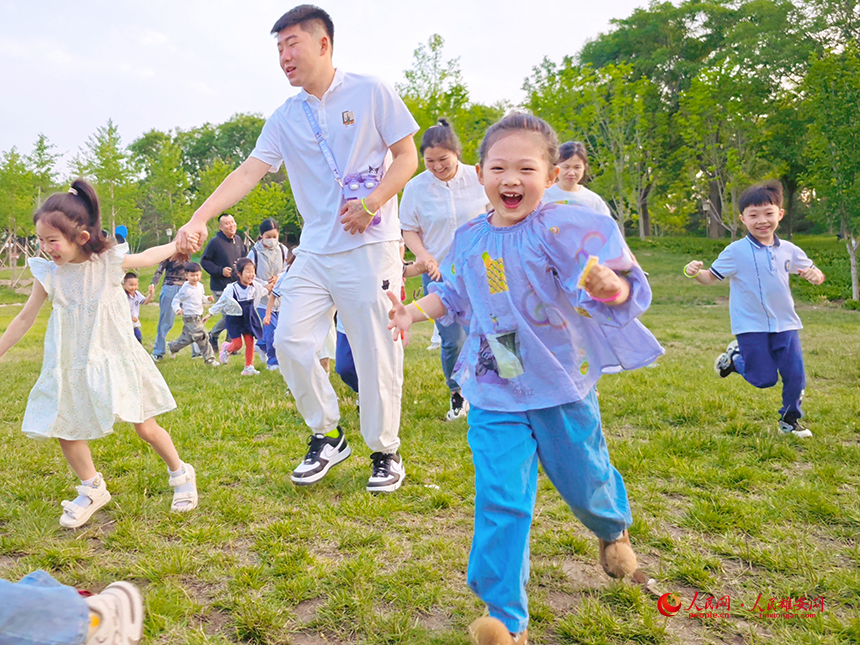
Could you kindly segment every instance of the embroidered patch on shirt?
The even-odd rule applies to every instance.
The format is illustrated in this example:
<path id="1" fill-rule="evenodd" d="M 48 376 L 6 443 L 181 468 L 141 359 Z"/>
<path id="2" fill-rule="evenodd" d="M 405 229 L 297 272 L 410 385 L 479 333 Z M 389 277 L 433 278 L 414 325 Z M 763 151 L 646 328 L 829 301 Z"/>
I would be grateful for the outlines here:
<path id="1" fill-rule="evenodd" d="M 342 117 L 344 126 L 351 126 L 355 124 L 354 113 L 353 111 L 342 111 Z"/>
<path id="2" fill-rule="evenodd" d="M 487 278 L 490 289 L 490 294 L 496 294 L 508 291 L 503 259 L 492 260 L 488 252 L 483 252 L 482 257 L 486 270 Z"/>

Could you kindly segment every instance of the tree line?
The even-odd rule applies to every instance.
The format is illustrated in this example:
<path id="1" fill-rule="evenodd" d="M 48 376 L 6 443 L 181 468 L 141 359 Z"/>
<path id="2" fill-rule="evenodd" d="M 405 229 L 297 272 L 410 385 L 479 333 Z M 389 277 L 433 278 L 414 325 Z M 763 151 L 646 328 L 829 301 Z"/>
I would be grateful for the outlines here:
<path id="1" fill-rule="evenodd" d="M 858 299 L 857 258 L 860 224 L 860 3 L 853 0 L 686 0 L 680 3 L 656 2 L 612 23 L 611 28 L 559 62 L 545 58 L 523 82 L 524 102 L 487 105 L 472 101 L 457 58 L 445 58 L 443 37 L 435 34 L 415 50 L 412 65 L 396 88 L 423 131 L 443 116 L 451 121 L 463 144 L 463 161 L 472 164 L 485 129 L 512 107 L 524 108 L 546 119 L 564 140 L 583 140 L 591 157 L 590 187 L 606 199 L 623 232 L 641 236 L 689 234 L 736 238 L 740 231 L 736 202 L 745 186 L 765 178 L 780 178 L 787 198 L 783 234 L 827 229 L 843 238 L 851 261 L 853 298 Z M 124 223 L 135 240 L 147 244 L 164 240 L 251 151 L 265 119 L 259 115 L 240 114 L 221 124 L 169 131 L 151 130 L 125 147 L 112 120 L 97 130 L 71 161 L 70 175 L 92 179 L 102 199 L 106 224 Z M 32 234 L 30 216 L 35 205 L 57 186 L 60 175 L 55 147 L 40 134 L 29 156 L 12 149 L 0 156 L 0 227 L 16 234 Z M 241 228 L 252 229 L 265 217 L 273 217 L 294 237 L 300 232 L 300 221 L 284 171 L 270 175 L 232 211 Z"/>

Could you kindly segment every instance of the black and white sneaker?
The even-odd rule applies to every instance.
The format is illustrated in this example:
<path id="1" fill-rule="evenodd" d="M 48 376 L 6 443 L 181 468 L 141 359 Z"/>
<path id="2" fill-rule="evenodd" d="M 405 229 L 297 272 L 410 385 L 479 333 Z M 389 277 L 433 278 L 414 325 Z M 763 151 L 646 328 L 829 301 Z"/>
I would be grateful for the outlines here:
<path id="1" fill-rule="evenodd" d="M 722 378 L 726 377 L 737 370 L 734 364 L 734 358 L 740 353 L 737 341 L 733 340 L 727 347 L 726 351 L 717 357 L 714 364 L 714 370 Z"/>
<path id="2" fill-rule="evenodd" d="M 799 438 L 809 438 L 813 436 L 812 432 L 809 429 L 802 426 L 797 419 L 786 418 L 779 420 L 779 429 L 784 434 L 791 434 Z"/>
<path id="3" fill-rule="evenodd" d="M 291 475 L 291 481 L 297 485 L 311 485 L 322 479 L 333 466 L 347 459 L 351 454 L 351 450 L 346 441 L 345 434 L 338 425 L 338 437 L 330 437 L 316 433 L 311 436 L 308 442 L 308 451 L 302 463 L 298 465 Z"/>
<path id="4" fill-rule="evenodd" d="M 375 452 L 371 454 L 372 464 L 372 474 L 365 489 L 371 493 L 388 492 L 392 492 L 398 489 L 402 484 L 405 474 L 405 470 L 400 456 L 396 453 L 387 453 Z"/>
<path id="5" fill-rule="evenodd" d="M 463 398 L 462 393 L 458 391 L 451 394 L 450 405 L 450 410 L 446 413 L 446 418 L 449 422 L 462 417 L 468 413 L 469 407 L 468 401 Z"/>

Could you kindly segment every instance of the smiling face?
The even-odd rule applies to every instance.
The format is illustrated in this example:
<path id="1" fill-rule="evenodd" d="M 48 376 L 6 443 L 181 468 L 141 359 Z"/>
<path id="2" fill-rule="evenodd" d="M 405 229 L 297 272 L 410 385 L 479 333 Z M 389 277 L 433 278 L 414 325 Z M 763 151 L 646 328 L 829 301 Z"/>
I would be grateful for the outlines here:
<path id="1" fill-rule="evenodd" d="M 561 189 L 568 192 L 575 192 L 579 189 L 579 185 L 585 173 L 585 161 L 578 155 L 574 154 L 573 156 L 562 162 L 559 166 L 558 184 Z"/>
<path id="2" fill-rule="evenodd" d="M 219 219 L 219 229 L 228 239 L 232 239 L 236 233 L 237 227 L 236 221 L 233 217 L 228 215 L 223 217 Z"/>
<path id="3" fill-rule="evenodd" d="M 549 163 L 547 145 L 540 134 L 526 131 L 513 131 L 499 139 L 489 148 L 484 163 L 477 166 L 477 172 L 494 212 L 490 218 L 493 226 L 510 226 L 524 219 L 540 204 L 544 191 L 552 185 L 558 173 L 558 167 Z"/>
<path id="4" fill-rule="evenodd" d="M 126 292 L 130 295 L 134 295 L 137 291 L 139 287 L 139 279 L 136 277 L 130 277 L 123 282 L 123 286 Z"/>
<path id="5" fill-rule="evenodd" d="M 768 204 L 764 205 L 752 205 L 747 207 L 740 216 L 741 221 L 756 240 L 765 245 L 772 245 L 774 242 L 774 235 L 779 223 L 784 215 L 784 210 L 773 204 Z"/>
<path id="6" fill-rule="evenodd" d="M 331 64 L 331 44 L 323 27 L 317 22 L 311 21 L 303 26 L 299 24 L 293 25 L 282 30 L 277 34 L 277 42 L 280 65 L 291 85 L 297 87 L 307 88 L 317 82 L 320 75 L 326 67 Z"/>
<path id="7" fill-rule="evenodd" d="M 199 271 L 195 271 L 193 272 L 186 272 L 185 276 L 187 281 L 192 286 L 196 286 L 200 281 L 203 274 Z"/>
<path id="8" fill-rule="evenodd" d="M 457 153 L 442 147 L 430 147 L 425 149 L 423 155 L 425 166 L 435 177 L 441 181 L 446 182 L 452 180 L 457 173 L 459 166 L 459 158 Z"/>
<path id="9" fill-rule="evenodd" d="M 36 231 L 42 250 L 47 253 L 58 267 L 70 263 L 79 263 L 85 261 L 88 257 L 79 244 L 67 239 L 60 230 L 49 225 L 40 219 L 36 224 Z M 89 234 L 85 231 L 79 234 L 80 245 L 85 244 L 89 239 Z"/>
<path id="10" fill-rule="evenodd" d="M 239 275 L 238 279 L 240 283 L 244 286 L 248 286 L 253 283 L 255 276 L 255 271 L 253 263 L 248 263 Z"/>

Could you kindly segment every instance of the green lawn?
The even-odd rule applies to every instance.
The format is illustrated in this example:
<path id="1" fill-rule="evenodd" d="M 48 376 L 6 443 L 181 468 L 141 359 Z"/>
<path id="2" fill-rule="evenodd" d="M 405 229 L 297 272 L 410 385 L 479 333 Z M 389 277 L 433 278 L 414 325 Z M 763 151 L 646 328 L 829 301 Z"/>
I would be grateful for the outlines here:
<path id="1" fill-rule="evenodd" d="M 396 494 L 374 497 L 364 492 L 370 456 L 358 433 L 354 397 L 334 375 L 354 456 L 314 488 L 295 489 L 288 476 L 304 452 L 307 434 L 277 372 L 242 378 L 240 360 L 217 370 L 205 369 L 187 353 L 159 364 L 180 406 L 162 419 L 185 459 L 197 467 L 201 496 L 200 509 L 188 516 L 171 515 L 165 467 L 127 424 L 92 448 L 115 499 L 81 531 L 59 528 L 59 502 L 70 497 L 75 481 L 55 442 L 31 442 L 19 432 L 27 396 L 39 372 L 47 307 L 32 332 L 0 362 L 6 400 L 0 411 L 0 430 L 5 444 L 0 499 L 0 575 L 13 580 L 40 566 L 71 586 L 98 590 L 115 579 L 130 579 L 144 589 L 148 610 L 146 633 L 150 643 L 230 643 L 465 645 L 465 627 L 484 610 L 464 584 L 472 522 L 473 475 L 464 422 L 444 423 L 447 399 L 436 352 L 425 351 L 430 328 L 422 324 L 407 352 L 402 432 L 407 481 Z M 668 351 L 656 367 L 603 378 L 599 386 L 604 429 L 614 463 L 625 477 L 636 521 L 630 531 L 641 560 L 662 591 L 677 593 L 683 610 L 669 619 L 657 612 L 656 599 L 639 588 L 608 580 L 597 563 L 597 541 L 580 526 L 543 476 L 533 525 L 530 642 L 536 645 L 587 643 L 857 643 L 860 639 L 860 313 L 825 304 L 799 304 L 808 377 L 806 419 L 815 436 L 810 441 L 780 436 L 776 429 L 779 389 L 756 390 L 735 376 L 720 381 L 711 366 L 730 339 L 726 286 L 700 287 L 680 275 L 689 259 L 713 259 L 656 243 L 633 248 L 651 278 L 656 302 L 643 319 Z M 824 597 L 824 611 L 803 619 L 762 618 L 749 610 L 760 593 L 763 599 Z M 732 598 L 729 619 L 688 619 L 685 611 L 695 593 Z M 158 308 L 143 307 L 144 341 L 151 347 Z M 19 307 L 0 307 L 0 329 L 5 329 Z"/>

